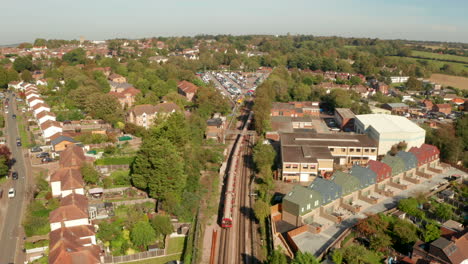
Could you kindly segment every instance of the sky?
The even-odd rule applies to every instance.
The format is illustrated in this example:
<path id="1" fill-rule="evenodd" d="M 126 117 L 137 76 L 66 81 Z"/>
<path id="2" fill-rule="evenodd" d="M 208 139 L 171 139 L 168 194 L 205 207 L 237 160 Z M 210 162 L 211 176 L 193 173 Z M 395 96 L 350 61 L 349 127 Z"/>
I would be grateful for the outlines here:
<path id="1" fill-rule="evenodd" d="M 78 39 L 82 36 L 89 40 L 102 40 L 116 38 L 136 38 L 166 36 L 191 36 L 199 34 L 230 34 L 234 35 L 257 34 L 309 34 L 321 36 L 365 37 L 387 39 L 400 39 L 463 42 L 468 43 L 468 1 L 464 0 L 296 0 L 238 0 L 234 1 L 218 0 L 61 0 L 35 0 L 5 1 L 1 5 L 0 26 L 0 45 L 34 41 L 35 38 L 58 39 Z"/>

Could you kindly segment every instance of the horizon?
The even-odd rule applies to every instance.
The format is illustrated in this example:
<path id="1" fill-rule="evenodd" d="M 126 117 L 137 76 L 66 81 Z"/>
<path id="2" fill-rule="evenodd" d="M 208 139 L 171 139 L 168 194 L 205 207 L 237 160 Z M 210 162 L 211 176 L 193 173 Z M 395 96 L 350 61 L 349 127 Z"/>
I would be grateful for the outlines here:
<path id="1" fill-rule="evenodd" d="M 78 39 L 80 35 L 92 40 L 102 40 L 119 38 L 136 39 L 155 36 L 167 37 L 172 36 L 219 35 L 281 35 L 292 34 L 365 38 L 377 38 L 387 40 L 406 40 L 468 43 L 468 18 L 463 11 L 468 9 L 468 2 L 460 0 L 451 0 L 442 2 L 435 0 L 414 0 L 410 1 L 396 0 L 389 3 L 382 0 L 332 0 L 327 2 L 295 0 L 289 2 L 260 0 L 253 2 L 242 0 L 235 3 L 227 3 L 211 0 L 203 0 L 196 3 L 186 0 L 181 0 L 174 2 L 164 2 L 145 0 L 139 0 L 131 3 L 121 0 L 94 2 L 90 0 L 84 0 L 79 2 L 46 0 L 40 2 L 27 0 L 22 2 L 12 1 L 4 3 L 4 9 L 9 11 L 0 18 L 0 45 L 11 45 L 24 42 L 31 42 L 38 38 L 53 39 Z"/>

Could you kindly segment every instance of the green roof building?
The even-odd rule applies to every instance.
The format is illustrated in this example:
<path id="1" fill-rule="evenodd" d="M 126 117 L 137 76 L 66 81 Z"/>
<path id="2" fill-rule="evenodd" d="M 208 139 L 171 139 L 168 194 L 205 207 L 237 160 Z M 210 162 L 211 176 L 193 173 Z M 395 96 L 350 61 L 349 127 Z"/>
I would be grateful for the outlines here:
<path id="1" fill-rule="evenodd" d="M 405 171 L 408 171 L 417 167 L 418 163 L 418 160 L 416 156 L 412 153 L 411 152 L 399 151 L 396 155 L 396 156 L 401 158 L 404 161 L 405 165 Z"/>
<path id="2" fill-rule="evenodd" d="M 334 172 L 332 177 L 332 181 L 341 187 L 343 196 L 344 196 L 360 189 L 360 180 L 356 177 L 352 175 L 339 171 L 335 171 L 337 172 Z"/>
<path id="3" fill-rule="evenodd" d="M 282 210 L 296 216 L 300 215 L 304 215 L 316 208 L 321 206 L 321 202 L 322 198 L 319 192 L 316 191 L 309 188 L 298 185 L 293 187 L 292 191 L 287 194 L 283 199 L 282 206 Z"/>
<path id="4" fill-rule="evenodd" d="M 401 158 L 397 156 L 392 156 L 388 154 L 382 159 L 382 162 L 386 164 L 391 167 L 392 171 L 392 176 L 394 176 L 404 172 L 405 170 L 405 163 L 402 158 Z"/>

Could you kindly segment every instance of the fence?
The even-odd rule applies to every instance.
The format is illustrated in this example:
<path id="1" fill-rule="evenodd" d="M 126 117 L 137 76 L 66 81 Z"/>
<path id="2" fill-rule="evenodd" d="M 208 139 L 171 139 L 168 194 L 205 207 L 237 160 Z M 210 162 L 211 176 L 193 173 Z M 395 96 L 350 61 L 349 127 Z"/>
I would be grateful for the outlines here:
<path id="1" fill-rule="evenodd" d="M 171 256 L 169 255 L 165 255 L 164 250 L 165 249 L 156 249 L 158 250 L 141 252 L 132 255 L 120 256 L 111 256 L 113 255 L 104 256 L 104 263 L 120 263 L 134 261 L 151 258 L 161 257 L 166 256 Z M 175 255 L 177 254 L 172 254 Z"/>
<path id="2" fill-rule="evenodd" d="M 150 203 L 156 204 L 156 199 L 151 198 L 148 198 L 144 199 L 132 200 L 120 201 L 112 202 L 114 206 L 123 205 L 130 205 L 139 204 L 147 202 L 152 202 Z"/>
<path id="3" fill-rule="evenodd" d="M 130 165 L 126 164 L 123 164 L 119 165 L 96 165 L 95 167 L 100 173 L 104 174 L 108 174 L 113 171 L 118 170 L 126 170 L 130 168 Z"/>

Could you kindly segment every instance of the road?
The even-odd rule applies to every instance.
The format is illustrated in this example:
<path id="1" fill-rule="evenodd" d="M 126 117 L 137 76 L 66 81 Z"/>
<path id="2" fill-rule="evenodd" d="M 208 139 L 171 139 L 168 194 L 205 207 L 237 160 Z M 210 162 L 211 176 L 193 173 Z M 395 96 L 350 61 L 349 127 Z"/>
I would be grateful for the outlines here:
<path id="1" fill-rule="evenodd" d="M 18 248 L 19 239 L 23 237 L 23 233 L 21 223 L 24 206 L 28 192 L 28 188 L 30 180 L 27 174 L 25 163 L 25 158 L 21 147 L 16 147 L 16 139 L 19 135 L 17 127 L 16 120 L 12 118 L 12 114 L 18 114 L 15 97 L 8 94 L 10 99 L 9 112 L 5 118 L 6 124 L 5 137 L 6 135 L 7 144 L 12 154 L 12 157 L 16 159 L 16 163 L 12 166 L 12 171 L 17 171 L 19 176 L 18 180 L 9 179 L 4 190 L 4 194 L 2 199 L 8 199 L 8 205 L 5 217 L 1 217 L 4 220 L 1 226 L 0 247 L 0 263 L 20 263 L 15 259 Z M 8 189 L 12 187 L 16 190 L 16 196 L 13 198 L 8 198 Z"/>

